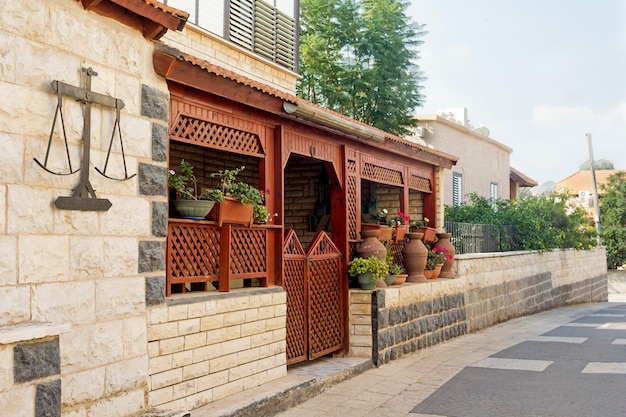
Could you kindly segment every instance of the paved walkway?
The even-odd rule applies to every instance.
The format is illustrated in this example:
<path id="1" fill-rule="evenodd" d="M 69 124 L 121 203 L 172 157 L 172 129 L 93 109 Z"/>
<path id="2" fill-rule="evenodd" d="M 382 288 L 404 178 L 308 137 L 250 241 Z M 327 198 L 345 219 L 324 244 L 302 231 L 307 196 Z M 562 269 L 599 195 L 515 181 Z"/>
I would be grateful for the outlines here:
<path id="1" fill-rule="evenodd" d="M 306 366 L 290 368 L 288 376 L 277 381 L 192 411 L 191 417 L 279 416 L 284 417 L 500 417 L 506 416 L 527 417 L 614 417 L 626 415 L 626 400 L 621 391 L 626 384 L 626 299 L 622 296 L 610 296 L 610 302 L 561 308 L 517 319 L 413 353 L 378 368 L 372 368 L 371 361 L 361 358 L 325 359 Z"/>
<path id="2" fill-rule="evenodd" d="M 470 334 L 407 356 L 376 369 L 369 370 L 345 382 L 336 385 L 304 403 L 277 415 L 283 417 L 359 416 L 384 417 L 501 417 L 505 416 L 528 417 L 616 417 L 626 415 L 626 398 L 622 395 L 626 381 L 626 305 L 619 303 L 600 303 L 558 309 L 509 321 L 477 333 Z"/>

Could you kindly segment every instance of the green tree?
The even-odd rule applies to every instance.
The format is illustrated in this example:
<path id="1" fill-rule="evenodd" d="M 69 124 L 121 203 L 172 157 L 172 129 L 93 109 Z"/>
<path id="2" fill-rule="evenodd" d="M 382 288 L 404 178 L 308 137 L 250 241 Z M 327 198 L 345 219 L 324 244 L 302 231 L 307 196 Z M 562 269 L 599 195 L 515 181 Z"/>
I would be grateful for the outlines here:
<path id="1" fill-rule="evenodd" d="M 612 269 L 619 267 L 626 263 L 626 173 L 621 171 L 609 176 L 607 184 L 601 185 L 601 189 L 605 191 L 601 198 L 600 203 L 601 236 L 603 243 L 606 247 L 607 257 L 607 266 Z"/>
<path id="2" fill-rule="evenodd" d="M 391 133 L 402 135 L 408 133 L 408 128 L 417 125 L 411 113 L 424 102 L 421 90 L 422 74 L 416 63 L 419 57 L 417 47 L 423 43 L 420 39 L 425 33 L 422 26 L 415 23 L 405 14 L 409 3 L 405 0 L 301 0 L 300 71 L 302 78 L 297 86 L 298 95 L 310 101 Z"/>

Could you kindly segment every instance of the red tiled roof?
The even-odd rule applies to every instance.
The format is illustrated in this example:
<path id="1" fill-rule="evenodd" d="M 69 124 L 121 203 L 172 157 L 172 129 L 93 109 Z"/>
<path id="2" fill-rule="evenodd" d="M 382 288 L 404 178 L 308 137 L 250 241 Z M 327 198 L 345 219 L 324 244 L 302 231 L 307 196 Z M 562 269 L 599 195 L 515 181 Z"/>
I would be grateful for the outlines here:
<path id="1" fill-rule="evenodd" d="M 583 190 L 593 192 L 593 180 L 590 170 L 585 170 L 583 171 L 579 171 L 565 178 L 557 183 L 556 186 L 557 190 L 563 190 L 568 189 L 572 195 L 578 195 L 579 191 Z M 608 183 L 608 178 L 612 175 L 623 170 L 595 170 L 596 182 L 599 196 L 605 193 L 600 186 Z"/>
<path id="2" fill-rule="evenodd" d="M 510 176 L 511 180 L 517 183 L 522 187 L 533 187 L 538 185 L 538 182 L 532 179 L 524 174 L 520 171 L 510 166 Z"/>
<path id="3" fill-rule="evenodd" d="M 433 155 L 437 157 L 446 159 L 456 163 L 459 159 L 454 156 L 441 152 L 378 129 L 372 126 L 316 104 L 291 94 L 257 81 L 194 56 L 168 47 L 170 53 L 175 50 L 179 58 L 208 72 L 246 86 L 264 93 L 295 104 L 304 103 L 309 106 L 313 106 L 321 111 L 339 118 L 343 119 L 348 122 L 360 125 L 379 132 L 387 139 L 419 150 Z"/>

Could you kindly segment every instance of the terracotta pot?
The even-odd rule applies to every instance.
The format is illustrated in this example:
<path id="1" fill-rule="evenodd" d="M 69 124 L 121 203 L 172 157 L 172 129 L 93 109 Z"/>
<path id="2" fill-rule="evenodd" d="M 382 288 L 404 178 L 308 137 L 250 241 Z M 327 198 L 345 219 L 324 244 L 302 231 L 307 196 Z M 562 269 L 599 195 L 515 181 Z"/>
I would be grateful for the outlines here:
<path id="1" fill-rule="evenodd" d="M 434 274 L 435 274 L 435 270 L 434 269 L 432 270 L 424 270 L 424 272 L 423 273 L 427 280 L 428 279 L 435 279 Z"/>
<path id="2" fill-rule="evenodd" d="M 433 279 L 439 278 L 442 270 L 443 264 L 439 264 L 435 265 L 434 273 L 433 275 Z"/>
<path id="3" fill-rule="evenodd" d="M 360 246 L 356 250 L 356 254 L 360 257 L 366 259 L 373 255 L 380 260 L 386 260 L 386 249 L 385 247 L 378 238 L 379 230 L 377 229 L 361 229 L 361 236 L 363 240 Z"/>
<path id="4" fill-rule="evenodd" d="M 400 285 L 406 282 L 407 276 L 409 275 L 405 274 L 398 274 L 392 284 L 393 285 Z"/>
<path id="5" fill-rule="evenodd" d="M 455 276 L 452 270 L 453 264 L 454 263 L 455 249 L 450 240 L 451 233 L 438 233 L 437 236 L 438 237 L 437 244 L 438 246 L 442 246 L 443 248 L 448 250 L 447 254 L 448 258 L 453 257 L 450 259 L 446 259 L 440 274 L 439 277 L 444 278 L 454 278 Z"/>
<path id="6" fill-rule="evenodd" d="M 424 270 L 427 260 L 428 251 L 424 244 L 421 242 L 422 233 L 407 233 L 408 241 L 405 245 L 402 253 L 403 255 L 403 264 L 408 275 L 407 282 L 428 282 L 424 274 Z"/>
<path id="7" fill-rule="evenodd" d="M 431 242 L 435 242 L 437 239 L 436 229 L 424 226 L 418 228 L 417 232 L 423 234 L 422 240 L 424 243 Z"/>
<path id="8" fill-rule="evenodd" d="M 216 202 L 215 204 L 207 216 L 207 220 L 212 220 L 217 222 L 220 227 L 223 224 L 235 224 L 251 226 L 253 219 L 253 205 L 243 204 L 237 199 L 226 197 L 223 202 Z"/>
<path id="9" fill-rule="evenodd" d="M 397 225 L 395 229 L 395 236 L 394 241 L 397 242 L 404 242 L 406 233 L 410 232 L 409 231 L 409 226 L 407 225 Z"/>
<path id="10" fill-rule="evenodd" d="M 381 279 L 377 279 L 376 284 L 376 288 L 387 288 L 387 285 L 385 281 Z"/>
<path id="11" fill-rule="evenodd" d="M 379 241 L 385 242 L 391 240 L 393 235 L 393 230 L 390 226 L 384 225 L 379 225 L 380 231 L 378 237 Z"/>

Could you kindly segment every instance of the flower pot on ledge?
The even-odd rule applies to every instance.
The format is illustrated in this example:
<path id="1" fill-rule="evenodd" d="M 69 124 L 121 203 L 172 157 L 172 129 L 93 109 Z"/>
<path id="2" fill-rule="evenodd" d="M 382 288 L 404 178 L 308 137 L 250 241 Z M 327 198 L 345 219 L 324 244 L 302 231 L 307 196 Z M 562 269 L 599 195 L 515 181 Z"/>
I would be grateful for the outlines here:
<path id="1" fill-rule="evenodd" d="M 216 201 L 208 200 L 173 200 L 171 202 L 174 214 L 182 218 L 203 220 L 212 209 Z"/>
<path id="2" fill-rule="evenodd" d="M 220 227 L 224 224 L 246 225 L 250 227 L 253 221 L 253 205 L 247 204 L 242 204 L 240 200 L 229 197 L 225 197 L 224 202 L 215 202 L 215 204 L 209 213 L 206 218 L 209 220 L 216 221 Z"/>
<path id="3" fill-rule="evenodd" d="M 394 240 L 396 243 L 405 241 L 406 233 L 409 233 L 409 225 L 397 225 L 395 229 L 395 236 Z"/>
<path id="4" fill-rule="evenodd" d="M 392 239 L 393 230 L 390 226 L 377 224 L 363 223 L 362 222 L 361 227 L 361 231 L 374 230 L 379 230 L 378 236 L 378 240 L 383 242 L 388 241 Z"/>
<path id="5" fill-rule="evenodd" d="M 422 233 L 423 235 L 422 239 L 421 239 L 423 243 L 430 242 L 435 242 L 437 239 L 436 229 L 430 227 L 422 226 L 418 228 L 417 233 Z"/>

